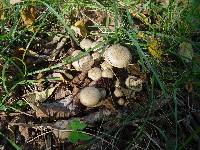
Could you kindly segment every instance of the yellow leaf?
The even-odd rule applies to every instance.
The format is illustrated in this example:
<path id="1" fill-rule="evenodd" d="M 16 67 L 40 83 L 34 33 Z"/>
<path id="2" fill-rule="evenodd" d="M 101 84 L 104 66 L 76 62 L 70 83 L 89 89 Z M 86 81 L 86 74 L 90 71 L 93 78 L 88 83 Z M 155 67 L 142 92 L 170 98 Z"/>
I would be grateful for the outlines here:
<path id="1" fill-rule="evenodd" d="M 85 21 L 84 20 L 80 20 L 78 21 L 74 24 L 75 25 L 71 27 L 75 32 L 77 34 L 83 37 L 86 37 L 87 33 L 87 31 L 85 25 Z"/>
<path id="2" fill-rule="evenodd" d="M 150 42 L 148 44 L 148 48 L 147 48 L 149 52 L 154 58 L 161 59 L 162 57 L 162 51 L 160 50 L 158 41 L 154 38 L 152 37 L 150 37 Z"/>
<path id="3" fill-rule="evenodd" d="M 146 25 L 150 25 L 151 19 L 150 21 L 150 17 L 149 19 L 145 14 L 141 13 L 140 14 L 135 12 L 132 12 L 132 16 L 138 19 L 144 23 Z"/>
<path id="4" fill-rule="evenodd" d="M 32 31 L 34 32 L 34 27 L 32 25 L 34 24 L 36 16 L 35 7 L 30 5 L 31 6 L 28 6 L 20 11 L 20 15 L 24 25 Z"/>

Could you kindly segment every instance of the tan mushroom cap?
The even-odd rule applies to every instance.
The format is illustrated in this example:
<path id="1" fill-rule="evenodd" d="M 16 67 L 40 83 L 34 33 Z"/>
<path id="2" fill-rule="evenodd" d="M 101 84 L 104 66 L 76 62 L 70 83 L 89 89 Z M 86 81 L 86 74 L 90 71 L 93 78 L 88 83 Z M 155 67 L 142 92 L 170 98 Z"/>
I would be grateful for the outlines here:
<path id="1" fill-rule="evenodd" d="M 84 106 L 91 107 L 95 106 L 100 100 L 101 98 L 101 93 L 97 88 L 93 87 L 86 87 L 82 89 L 80 93 L 80 101 Z"/>
<path id="2" fill-rule="evenodd" d="M 100 68 L 96 67 L 93 68 L 88 71 L 88 77 L 93 80 L 95 81 L 99 80 L 102 76 L 102 72 Z"/>
<path id="3" fill-rule="evenodd" d="M 143 80 L 136 78 L 138 77 L 132 76 L 128 76 L 128 77 L 125 82 L 125 84 L 127 87 L 128 88 L 134 91 L 139 92 L 142 90 L 142 86 Z"/>
<path id="4" fill-rule="evenodd" d="M 93 42 L 90 40 L 86 38 L 84 38 L 80 43 L 80 47 L 83 49 L 87 49 L 91 48 L 91 46 Z"/>
<path id="5" fill-rule="evenodd" d="M 115 88 L 115 89 L 114 93 L 115 97 L 122 97 L 123 95 L 123 93 L 120 88 Z"/>
<path id="6" fill-rule="evenodd" d="M 122 106 L 124 105 L 126 101 L 122 98 L 121 97 L 118 101 L 118 103 L 121 107 Z"/>
<path id="7" fill-rule="evenodd" d="M 125 47 L 119 44 L 115 44 L 111 46 L 105 51 L 104 55 L 106 63 L 107 62 L 113 66 L 119 68 L 123 68 L 128 66 L 128 63 L 129 65 L 132 59 L 132 56 L 129 50 Z"/>
<path id="8" fill-rule="evenodd" d="M 90 56 L 89 54 L 85 56 L 76 61 L 73 62 L 72 65 L 77 71 L 79 71 L 83 69 L 84 67 L 85 69 L 87 65 L 87 68 L 91 68 L 91 67 L 94 63 L 94 61 L 91 56 L 91 54 Z M 75 50 L 72 54 L 73 57 L 77 56 L 81 51 L 82 50 Z"/>
<path id="9" fill-rule="evenodd" d="M 100 64 L 102 69 L 104 70 L 108 69 L 112 69 L 114 67 L 107 62 L 105 61 L 101 64 Z"/>
<path id="10" fill-rule="evenodd" d="M 110 69 L 105 69 L 107 70 L 103 70 L 102 73 L 102 77 L 107 78 L 111 78 L 112 79 L 114 75 L 113 71 Z"/>

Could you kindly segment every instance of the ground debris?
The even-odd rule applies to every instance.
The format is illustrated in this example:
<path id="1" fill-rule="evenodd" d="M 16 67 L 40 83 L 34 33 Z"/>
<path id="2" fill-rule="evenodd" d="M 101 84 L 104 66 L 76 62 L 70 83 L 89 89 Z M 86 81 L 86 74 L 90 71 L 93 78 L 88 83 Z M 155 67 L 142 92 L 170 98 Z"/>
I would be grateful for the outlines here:
<path id="1" fill-rule="evenodd" d="M 71 95 L 70 95 L 65 98 L 59 101 L 54 102 L 50 103 L 43 103 L 39 106 L 37 107 L 36 114 L 37 117 L 53 117 L 53 119 L 66 118 L 68 118 L 75 115 L 79 114 L 81 112 L 80 105 L 76 103 Z"/>

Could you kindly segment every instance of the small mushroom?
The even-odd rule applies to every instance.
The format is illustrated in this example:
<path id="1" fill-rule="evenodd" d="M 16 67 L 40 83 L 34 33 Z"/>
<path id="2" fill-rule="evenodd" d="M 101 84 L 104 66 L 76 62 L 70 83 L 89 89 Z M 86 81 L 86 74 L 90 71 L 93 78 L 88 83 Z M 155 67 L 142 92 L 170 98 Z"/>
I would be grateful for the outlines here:
<path id="1" fill-rule="evenodd" d="M 114 67 L 105 61 L 101 64 L 101 68 L 104 70 L 108 69 L 112 69 Z"/>
<path id="2" fill-rule="evenodd" d="M 115 89 L 114 93 L 115 97 L 122 97 L 123 95 L 123 93 L 120 88 L 115 88 Z"/>
<path id="3" fill-rule="evenodd" d="M 136 78 L 138 77 L 132 76 L 128 76 L 128 77 L 125 82 L 126 87 L 134 91 L 138 92 L 142 90 L 142 86 L 143 80 Z"/>
<path id="4" fill-rule="evenodd" d="M 91 107 L 95 106 L 100 100 L 102 97 L 101 93 L 97 88 L 93 87 L 87 87 L 83 88 L 80 92 L 80 100 L 81 104 L 85 105 L 83 106 Z"/>
<path id="5" fill-rule="evenodd" d="M 106 63 L 107 62 L 113 66 L 119 68 L 123 68 L 128 66 L 128 63 L 129 65 L 132 59 L 132 56 L 129 50 L 125 47 L 119 44 L 116 44 L 111 46 L 105 51 L 104 55 Z"/>
<path id="6" fill-rule="evenodd" d="M 98 51 L 96 51 L 92 53 L 92 56 L 93 60 L 100 59 L 101 55 Z"/>
<path id="7" fill-rule="evenodd" d="M 84 38 L 80 43 L 80 47 L 83 49 L 87 50 L 87 49 L 91 48 L 91 46 L 93 42 L 90 40 L 86 38 Z"/>
<path id="8" fill-rule="evenodd" d="M 90 68 L 91 68 L 91 67 L 94 63 L 94 61 L 90 55 L 89 54 L 85 56 L 76 61 L 73 62 L 72 65 L 77 71 L 80 71 L 87 68 L 87 69 Z M 72 54 L 73 57 L 77 56 L 81 51 L 82 50 L 75 50 Z"/>
<path id="9" fill-rule="evenodd" d="M 120 86 L 120 82 L 118 78 L 115 82 L 115 87 L 119 88 Z"/>
<path id="10" fill-rule="evenodd" d="M 111 78 L 112 79 L 114 75 L 112 71 L 113 70 L 107 69 L 105 70 L 103 70 L 102 73 L 102 77 L 107 78 Z"/>
<path id="11" fill-rule="evenodd" d="M 93 68 L 88 71 L 88 77 L 93 80 L 95 81 L 99 80 L 102 76 L 102 72 L 100 68 L 96 67 Z"/>
<path id="12" fill-rule="evenodd" d="M 126 101 L 122 98 L 121 97 L 118 101 L 118 103 L 121 107 L 122 106 L 124 105 Z"/>

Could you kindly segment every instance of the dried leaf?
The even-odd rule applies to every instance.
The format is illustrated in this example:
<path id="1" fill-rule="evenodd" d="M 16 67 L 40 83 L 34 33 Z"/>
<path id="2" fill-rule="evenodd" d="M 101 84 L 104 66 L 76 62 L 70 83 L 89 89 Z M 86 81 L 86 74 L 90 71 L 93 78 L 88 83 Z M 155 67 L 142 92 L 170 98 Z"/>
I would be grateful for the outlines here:
<path id="1" fill-rule="evenodd" d="M 29 93 L 23 97 L 27 98 L 26 99 L 26 100 L 28 103 L 33 105 L 34 104 L 40 102 L 44 102 L 47 98 L 51 96 L 51 95 L 54 91 L 57 86 L 54 87 L 49 89 L 43 90 L 45 91 L 39 92 L 38 91 L 31 93 Z"/>
<path id="2" fill-rule="evenodd" d="M 26 142 L 30 137 L 29 136 L 28 127 L 24 126 L 20 126 L 19 124 L 19 130 L 22 136 L 24 136 Z"/>
<path id="3" fill-rule="evenodd" d="M 65 98 L 65 99 L 51 103 L 43 103 L 39 106 L 37 108 L 35 111 L 36 111 L 36 116 L 39 117 L 54 117 L 56 119 L 62 118 L 66 118 L 71 117 L 78 114 L 81 111 L 79 105 L 78 107 L 78 103 L 75 102 L 73 97 L 70 95 Z"/>
<path id="4" fill-rule="evenodd" d="M 31 29 L 29 30 L 33 32 L 35 31 L 35 27 L 34 29 L 33 25 L 35 21 L 36 15 L 35 7 L 30 5 L 31 6 L 26 6 L 28 7 L 24 8 L 20 11 L 20 15 L 24 25 L 28 28 Z"/>
<path id="5" fill-rule="evenodd" d="M 148 18 L 145 14 L 141 13 L 140 14 L 133 12 L 132 11 L 132 16 L 138 19 L 144 23 L 146 25 L 150 25 L 150 21 L 151 22 L 150 18 Z"/>
<path id="6" fill-rule="evenodd" d="M 65 140 L 66 139 L 70 136 L 71 132 L 66 130 L 64 130 L 54 129 L 53 127 L 52 131 L 56 137 L 57 138 L 61 140 Z"/>
<path id="7" fill-rule="evenodd" d="M 106 109 L 111 110 L 113 112 L 117 111 L 116 110 L 114 106 L 113 105 L 112 101 L 109 99 L 105 99 L 107 100 L 101 101 L 99 105 L 103 105 Z"/>
<path id="8" fill-rule="evenodd" d="M 85 25 L 85 21 L 84 20 L 80 20 L 78 21 L 74 24 L 75 25 L 71 27 L 72 29 L 72 31 L 73 29 L 75 33 L 83 37 L 86 37 L 87 33 L 87 31 Z"/>
<path id="9" fill-rule="evenodd" d="M 134 64 L 129 64 L 127 68 L 129 74 L 132 75 L 138 76 L 142 76 L 143 74 L 140 69 L 140 66 L 136 63 Z"/>
<path id="10" fill-rule="evenodd" d="M 185 84 L 186 91 L 187 90 L 190 94 L 193 90 L 193 86 L 191 82 L 189 82 Z"/>

